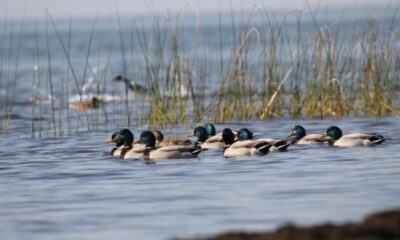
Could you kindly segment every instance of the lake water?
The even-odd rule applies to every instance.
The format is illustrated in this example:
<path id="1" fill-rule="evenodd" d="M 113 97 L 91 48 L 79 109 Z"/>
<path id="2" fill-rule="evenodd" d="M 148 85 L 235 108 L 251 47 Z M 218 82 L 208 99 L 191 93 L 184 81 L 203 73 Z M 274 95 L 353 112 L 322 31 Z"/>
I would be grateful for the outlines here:
<path id="1" fill-rule="evenodd" d="M 288 152 L 271 154 L 266 156 L 237 159 L 224 159 L 218 151 L 202 152 L 197 160 L 179 160 L 161 161 L 149 165 L 142 161 L 122 160 L 109 156 L 110 145 L 104 143 L 110 132 L 100 132 L 55 139 L 32 139 L 13 134 L 3 135 L 0 139 L 0 239 L 160 239 L 209 234 L 225 230 L 255 230 L 270 229 L 286 222 L 309 224 L 328 221 L 341 222 L 356 220 L 373 211 L 399 206 L 400 194 L 400 117 L 368 118 L 309 120 L 283 120 L 236 122 L 216 125 L 218 132 L 225 127 L 249 127 L 259 136 L 284 137 L 294 124 L 301 124 L 311 132 L 320 132 L 333 124 L 340 125 L 345 132 L 358 131 L 379 132 L 389 139 L 380 146 L 360 148 L 337 148 L 326 146 L 291 146 Z M 165 134 L 187 134 L 190 130 L 187 126 L 173 131 L 166 131 Z M 135 136 L 139 135 L 141 129 L 134 129 Z"/>
<path id="2" fill-rule="evenodd" d="M 84 77 L 84 67 L 94 19 L 72 20 L 69 35 L 69 21 L 56 20 L 55 24 L 64 44 L 69 45 L 71 67 L 53 27 L 49 22 L 49 38 L 42 18 L 37 21 L 28 20 L 22 25 L 18 22 L 1 22 L 0 29 L 0 80 L 0 130 L 7 129 L 0 137 L 0 239 L 162 239 L 211 234 L 226 230 L 257 230 L 270 229 L 288 222 L 311 224 L 327 221 L 342 222 L 359 219 L 372 211 L 400 206 L 400 117 L 328 119 L 318 120 L 305 119 L 291 120 L 286 117 L 264 121 L 229 122 L 216 125 L 218 132 L 227 127 L 235 128 L 248 127 L 258 136 L 284 138 L 294 125 L 301 124 L 310 132 L 320 133 L 333 124 L 340 126 L 345 133 L 354 131 L 377 132 L 385 136 L 387 141 L 376 147 L 342 149 L 322 145 L 306 146 L 291 146 L 288 152 L 238 159 L 225 159 L 219 151 L 203 151 L 198 159 L 161 161 L 151 164 L 141 161 L 120 160 L 109 155 L 112 146 L 104 143 L 111 133 L 125 126 L 124 86 L 111 80 L 115 75 L 123 73 L 123 63 L 119 35 L 123 36 L 126 48 L 127 74 L 135 77 L 136 81 L 148 87 L 145 63 L 131 19 L 123 18 L 120 33 L 115 20 L 99 19 L 94 30 L 93 41 L 88 58 L 89 65 Z M 201 77 L 196 82 L 206 81 L 206 93 L 218 89 L 219 60 L 223 59 L 227 65 L 232 53 L 232 27 L 230 14 L 222 14 L 222 26 L 218 26 L 219 16 L 215 14 L 202 17 L 199 46 L 196 53 L 192 43 L 196 41 L 196 16 L 183 17 L 180 47 L 186 52 Z M 97 93 L 99 87 L 110 99 L 104 109 L 90 110 L 91 133 L 86 132 L 83 114 L 69 109 L 69 102 L 78 95 L 72 76 L 71 65 L 75 70 L 79 87 L 95 80 L 86 93 Z M 339 36 L 350 36 L 347 31 L 358 25 L 367 26 L 366 18 L 371 11 L 362 11 L 361 15 L 343 15 L 341 10 L 318 15 L 321 25 L 343 30 Z M 130 103 L 135 137 L 145 128 L 139 124 L 138 113 L 145 113 L 149 98 L 135 98 Z M 381 33 L 398 23 L 398 18 L 393 18 L 386 9 L 376 11 Z M 139 30 L 150 35 L 157 20 L 149 17 L 135 20 Z M 303 30 L 307 39 L 318 32 L 311 16 L 304 13 Z M 297 14 L 289 16 L 286 30 L 295 39 L 297 28 Z M 164 131 L 164 135 L 188 135 L 192 126 L 184 125 L 176 129 Z M 255 62 L 254 68 L 259 70 L 264 67 L 254 53 L 260 50 L 260 46 L 249 51 L 249 59 Z M 257 29 L 270 30 L 259 19 L 263 17 L 250 15 Z M 164 62 L 169 62 L 171 45 L 167 36 Z M 57 129 L 62 129 L 64 134 L 57 131 L 57 138 L 53 138 L 53 113 Z M 164 15 L 160 20 L 165 30 L 171 26 Z M 237 26 L 246 23 L 238 13 L 235 19 Z M 50 74 L 54 85 L 54 95 L 50 94 Z M 154 37 L 149 37 L 150 48 L 156 45 Z M 279 54 L 284 55 L 288 50 L 285 44 Z M 49 102 L 53 97 L 55 106 L 53 111 Z M 37 100 L 38 105 L 32 105 L 32 96 Z M 284 62 L 277 67 L 289 67 Z M 30 138 L 33 128 L 35 139 Z M 189 120 L 191 104 L 188 104 Z M 50 55 L 51 71 L 48 70 Z M 220 46 L 219 34 L 223 41 Z"/>

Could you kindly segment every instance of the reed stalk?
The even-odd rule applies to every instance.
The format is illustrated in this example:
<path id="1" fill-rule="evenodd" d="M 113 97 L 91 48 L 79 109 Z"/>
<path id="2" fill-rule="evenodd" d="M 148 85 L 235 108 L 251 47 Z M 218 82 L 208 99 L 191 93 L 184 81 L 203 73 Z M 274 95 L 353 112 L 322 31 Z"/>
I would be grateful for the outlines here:
<path id="1" fill-rule="evenodd" d="M 61 37 L 60 33 L 59 33 L 53 20 L 48 11 L 46 10 L 47 15 L 53 27 L 58 39 L 64 53 L 65 54 L 68 61 L 68 66 L 69 64 L 70 68 L 76 88 L 78 92 L 81 104 L 82 102 L 83 104 L 82 94 L 75 71 L 72 64 L 70 56 Z M 83 110 L 86 122 L 87 127 L 87 131 L 90 132 L 90 126 L 89 117 L 85 108 Z M 89 55 L 90 51 L 90 46 L 88 49 L 88 53 L 87 55 Z M 92 38 L 92 33 L 91 34 L 90 43 Z M 87 56 L 86 60 L 86 64 L 87 62 L 88 56 Z M 94 29 L 94 26 L 92 30 L 93 33 Z M 79 115 L 78 113 L 78 117 L 79 119 Z"/>
<path id="2" fill-rule="evenodd" d="M 3 89 L 3 85 L 4 71 L 3 73 L 4 67 L 4 55 L 2 54 L 0 58 L 0 85 Z M 7 16 L 7 12 L 6 10 L 3 25 L 2 38 L 2 42 L 6 43 L 6 40 L 5 40 L 7 32 L 7 25 L 8 21 Z M 0 128 L 0 132 L 1 134 L 4 130 L 4 120 L 5 114 L 4 116 L 1 120 Z M 1 101 L 0 105 L 0 109 L 2 108 L 6 109 L 7 106 L 5 101 Z M 2 95 L 1 97 L 3 97 Z"/>
<path id="3" fill-rule="evenodd" d="M 50 90 L 51 102 L 51 113 L 53 129 L 53 136 L 56 137 L 57 135 L 57 130 L 55 114 L 55 108 L 54 97 L 55 99 L 53 84 L 53 77 L 51 60 L 50 43 L 49 37 L 48 24 L 47 19 L 46 21 L 46 39 L 47 53 L 48 73 L 48 77 Z"/>
<path id="4" fill-rule="evenodd" d="M 10 86 L 12 81 L 11 78 L 11 64 L 8 64 L 6 75 L 6 95 L 4 112 L 4 116 L 2 122 L 2 126 L 3 132 L 8 132 L 10 125 L 11 114 L 12 104 L 13 104 L 10 99 L 11 98 L 10 94 L 11 90 Z M 8 55 L 7 59 L 12 59 L 13 55 L 13 51 L 14 33 L 13 24 L 14 23 L 10 22 L 9 37 L 8 50 L 9 48 Z"/>

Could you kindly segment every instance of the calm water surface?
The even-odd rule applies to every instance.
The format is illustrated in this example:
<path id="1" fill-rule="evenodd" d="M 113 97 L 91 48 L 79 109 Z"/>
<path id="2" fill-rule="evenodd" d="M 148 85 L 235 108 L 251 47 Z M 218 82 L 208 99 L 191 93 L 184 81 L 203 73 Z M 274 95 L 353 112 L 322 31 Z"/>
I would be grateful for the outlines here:
<path id="1" fill-rule="evenodd" d="M 104 92 L 121 100 L 107 104 L 108 121 L 98 112 L 92 112 L 91 121 L 95 133 L 52 139 L 30 139 L 29 134 L 34 118 L 37 137 L 40 130 L 51 133 L 52 113 L 49 99 L 55 98 L 55 122 L 71 123 L 68 129 L 74 132 L 76 120 L 84 122 L 82 115 L 72 112 L 69 120 L 67 110 L 77 92 L 66 58 L 53 28 L 49 26 L 48 40 L 44 19 L 19 23 L 0 22 L 0 73 L 0 121 L 8 117 L 3 114 L 11 111 L 11 128 L 8 135 L 0 135 L 0 240 L 17 239 L 160 239 L 211 234 L 226 230 L 255 230 L 270 229 L 287 222 L 310 224 L 325 221 L 341 222 L 359 219 L 372 211 L 400 206 L 400 117 L 329 120 L 283 120 L 232 122 L 216 126 L 219 132 L 225 127 L 248 127 L 261 137 L 285 137 L 294 124 L 302 124 L 311 132 L 320 133 L 333 124 L 337 124 L 346 132 L 356 131 L 377 132 L 389 138 L 383 145 L 372 148 L 341 149 L 325 146 L 291 146 L 288 152 L 259 157 L 236 159 L 224 159 L 221 152 L 213 151 L 202 152 L 197 160 L 178 160 L 162 161 L 151 164 L 140 161 L 121 160 L 108 155 L 111 147 L 103 142 L 117 129 L 108 125 L 121 125 L 125 124 L 124 85 L 111 81 L 113 77 L 124 72 L 119 37 L 120 30 L 126 45 L 127 74 L 143 85 L 149 87 L 144 58 L 137 39 L 131 18 L 122 20 L 122 29 L 118 28 L 115 19 L 100 19 L 93 29 L 94 19 L 71 22 L 71 34 L 68 20 L 55 21 L 65 45 L 70 37 L 71 61 L 78 77 L 79 84 L 88 86 L 86 94 L 97 94 L 99 85 Z M 232 49 L 232 17 L 231 13 L 222 15 L 221 27 L 218 14 L 202 16 L 200 37 L 195 30 L 198 15 L 183 18 L 178 47 L 189 54 L 189 62 L 198 63 L 194 68 L 206 81 L 206 92 L 213 92 L 218 86 L 220 58 L 230 64 Z M 364 26 L 371 11 L 361 11 L 360 17 L 340 11 L 319 14 L 321 27 L 327 26 L 341 30 L 338 37 L 349 37 L 348 31 L 359 25 Z M 373 9 L 383 36 L 399 22 L 386 8 L 380 11 Z M 135 22 L 141 32 L 149 34 L 149 46 L 152 47 L 154 24 L 153 15 Z M 249 44 L 249 63 L 255 70 L 265 67 L 259 59 L 262 45 Z M 314 20 L 309 14 L 304 14 L 302 29 L 311 40 L 316 32 Z M 295 11 L 288 19 L 286 31 L 296 40 L 298 15 Z M 263 15 L 252 16 L 252 25 L 261 30 L 265 28 Z M 191 132 L 189 126 L 171 131 L 165 131 L 165 135 L 186 135 Z M 54 96 L 50 96 L 47 60 L 50 55 Z M 94 34 L 88 61 L 93 71 L 84 68 L 92 29 Z M 129 105 L 139 112 L 145 99 L 133 99 Z M 170 37 L 166 37 L 165 62 L 171 57 Z M 294 42 L 292 48 L 281 47 L 280 54 L 296 52 Z M 163 16 L 164 28 L 169 29 L 172 25 Z M 41 105 L 31 106 L 32 95 Z M 135 136 L 139 136 L 141 129 L 134 129 Z M 191 47 L 199 43 L 198 52 Z M 288 17 L 284 10 L 282 18 Z M 14 103 L 12 111 L 8 105 Z M 237 15 L 237 24 L 241 23 Z"/>
<path id="2" fill-rule="evenodd" d="M 23 137 L 16 133 L 0 136 L 0 239 L 116 239 L 165 239 L 176 237 L 210 234 L 225 230 L 255 230 L 270 229 L 286 222 L 309 224 L 325 221 L 341 222 L 359 219 L 372 211 L 400 206 L 400 132 L 399 117 L 332 120 L 274 120 L 266 122 L 239 122 L 216 125 L 219 132 L 225 127 L 248 127 L 260 136 L 284 137 L 294 124 L 300 123 L 312 132 L 320 132 L 333 123 L 341 126 L 345 132 L 358 131 L 378 132 L 389 138 L 383 145 L 376 147 L 342 149 L 325 146 L 292 146 L 288 152 L 272 154 L 262 157 L 235 159 L 223 159 L 220 152 L 212 151 L 202 152 L 198 160 L 180 160 L 160 161 L 150 165 L 140 161 L 121 160 L 107 155 L 111 147 L 103 142 L 109 136 L 110 132 L 99 132 L 88 135 L 54 139 L 32 139 Z M 187 134 L 190 128 L 181 128 L 165 134 Z M 141 129 L 136 129 L 135 136 L 139 134 Z"/>

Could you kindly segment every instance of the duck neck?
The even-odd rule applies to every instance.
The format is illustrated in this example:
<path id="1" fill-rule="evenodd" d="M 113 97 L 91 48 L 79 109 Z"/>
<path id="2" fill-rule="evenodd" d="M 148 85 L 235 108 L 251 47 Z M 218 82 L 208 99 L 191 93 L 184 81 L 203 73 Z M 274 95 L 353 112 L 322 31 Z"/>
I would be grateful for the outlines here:
<path id="1" fill-rule="evenodd" d="M 131 145 L 130 146 L 124 147 L 121 151 L 120 157 L 123 158 L 129 150 L 130 150 L 134 147 Z"/>

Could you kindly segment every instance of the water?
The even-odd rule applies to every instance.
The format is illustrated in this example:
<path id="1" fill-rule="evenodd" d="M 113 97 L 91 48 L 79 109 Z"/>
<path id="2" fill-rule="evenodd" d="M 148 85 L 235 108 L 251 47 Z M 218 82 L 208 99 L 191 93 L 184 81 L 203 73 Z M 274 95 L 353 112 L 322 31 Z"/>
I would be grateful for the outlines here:
<path id="1" fill-rule="evenodd" d="M 358 131 L 377 132 L 387 137 L 387 141 L 379 147 L 342 149 L 325 146 L 291 146 L 288 152 L 259 157 L 236 159 L 224 159 L 218 151 L 202 152 L 198 160 L 179 160 L 161 161 L 151 164 L 141 161 L 127 161 L 109 156 L 110 146 L 104 143 L 113 131 L 125 126 L 124 87 L 110 80 L 123 71 L 118 28 L 115 19 L 98 19 L 89 60 L 91 69 L 98 69 L 96 74 L 87 69 L 87 76 L 83 76 L 85 62 L 93 20 L 72 20 L 70 56 L 81 88 L 93 74 L 97 81 L 87 93 L 96 93 L 98 83 L 103 94 L 108 94 L 116 101 L 108 103 L 105 109 L 108 119 L 102 115 L 102 109 L 89 111 L 92 134 L 86 133 L 82 114 L 74 111 L 67 112 L 69 101 L 78 96 L 67 61 L 53 27 L 49 26 L 49 45 L 54 86 L 54 96 L 50 96 L 45 22 L 39 19 L 36 26 L 36 21 L 27 21 L 20 32 L 20 23 L 0 22 L 0 39 L 4 44 L 0 46 L 0 128 L 4 127 L 12 102 L 11 123 L 8 133 L 0 135 L 0 239 L 160 239 L 211 234 L 226 230 L 255 230 L 270 229 L 287 222 L 310 224 L 325 221 L 342 222 L 359 219 L 372 211 L 399 206 L 400 155 L 399 151 L 400 137 L 399 117 L 310 120 L 291 120 L 284 118 L 279 120 L 234 122 L 216 125 L 219 132 L 225 127 L 248 127 L 261 137 L 284 137 L 295 124 L 302 124 L 311 132 L 321 132 L 334 123 L 347 132 Z M 193 49 L 196 21 L 194 16 L 184 16 L 180 41 L 181 47 L 197 65 L 195 69 L 202 78 L 195 79 L 195 84 L 206 80 L 206 92 L 217 89 L 220 55 L 228 63 L 232 53 L 231 14 L 222 14 L 222 25 L 218 27 L 218 15 L 203 15 L 197 56 Z M 128 75 L 135 77 L 136 81 L 148 87 L 143 56 L 136 37 L 131 46 L 132 24 L 132 19 L 122 19 L 122 32 L 127 50 L 125 56 L 129 66 Z M 344 29 L 339 36 L 351 36 L 345 32 L 364 21 L 369 12 L 343 17 L 342 11 L 335 11 L 330 16 L 319 14 L 321 26 Z M 399 21 L 384 10 L 374 11 L 381 23 L 379 31 L 386 31 Z M 130 104 L 134 126 L 140 113 L 147 103 L 141 99 L 133 99 Z M 52 111 L 49 102 L 51 97 L 55 99 L 55 123 L 68 137 L 53 138 Z M 56 25 L 65 45 L 68 41 L 69 21 L 56 20 Z M 136 21 L 138 29 L 150 34 L 153 22 L 150 17 Z M 302 29 L 311 34 L 316 34 L 314 23 L 309 15 L 304 17 Z M 297 15 L 291 15 L 288 19 L 287 30 L 295 40 Z M 178 129 L 165 131 L 165 135 L 188 135 L 190 127 L 182 126 Z M 250 58 L 257 62 L 255 69 L 266 67 L 260 64 L 258 48 L 249 49 Z M 260 16 L 254 16 L 252 24 L 260 29 L 264 26 L 260 22 Z M 44 104 L 32 105 L 29 99 L 34 96 Z M 34 123 L 35 139 L 29 138 L 33 119 Z M 162 28 L 171 27 L 165 18 L 161 18 Z M 223 36 L 223 46 L 219 45 L 219 30 Z M 166 46 L 166 55 L 170 54 L 170 42 Z M 136 137 L 143 129 L 133 129 Z M 154 38 L 149 38 L 150 47 L 154 46 Z M 36 32 L 38 36 L 37 48 L 35 42 Z"/>
<path id="2" fill-rule="evenodd" d="M 259 136 L 284 137 L 294 124 L 301 124 L 311 132 L 322 132 L 328 125 L 337 124 L 346 132 L 357 131 L 379 132 L 389 139 L 380 146 L 344 149 L 325 146 L 291 146 L 289 152 L 271 154 L 266 156 L 237 159 L 224 159 L 218 151 L 202 152 L 199 159 L 160 161 L 150 165 L 140 161 L 121 160 L 107 155 L 111 147 L 103 142 L 111 132 L 101 132 L 55 139 L 31 139 L 15 134 L 2 135 L 0 142 L 0 239 L 111 239 L 165 239 L 176 237 L 210 234 L 226 230 L 257 230 L 270 229 L 286 222 L 309 224 L 328 221 L 341 222 L 356 220 L 373 211 L 399 206 L 400 192 L 399 184 L 400 178 L 400 137 L 399 117 L 369 118 L 310 120 L 284 120 L 233 122 L 216 126 L 219 132 L 225 127 L 249 127 Z M 165 134 L 188 134 L 189 128 L 183 127 L 173 131 L 166 131 Z M 134 129 L 135 136 L 139 135 L 140 129 Z"/>
<path id="3" fill-rule="evenodd" d="M 158 23 L 163 44 L 162 74 L 165 74 L 166 63 L 171 62 L 172 52 L 172 42 L 171 29 L 179 25 L 179 51 L 186 55 L 195 73 L 193 84 L 200 89 L 199 82 L 205 82 L 206 92 L 212 92 L 219 88 L 217 82 L 220 76 L 220 65 L 221 57 L 226 67 L 231 63 L 232 52 L 235 48 L 233 29 L 245 25 L 241 30 L 247 32 L 252 27 L 261 32 L 267 32 L 274 28 L 276 32 L 284 21 L 289 41 L 283 41 L 279 53 L 282 68 L 289 68 L 289 56 L 297 51 L 297 47 L 299 11 L 293 11 L 288 15 L 289 10 L 271 11 L 269 17 L 275 20 L 268 24 L 266 17 L 258 11 L 241 13 L 222 12 L 221 16 L 215 13 L 206 13 L 199 15 L 185 14 L 180 18 L 176 16 L 170 17 L 162 13 L 158 20 L 152 16 L 132 16 L 132 18 L 121 18 L 121 29 L 116 18 L 84 19 L 74 19 L 70 20 L 55 19 L 55 24 L 47 23 L 48 31 L 48 40 L 45 19 L 26 20 L 25 22 L 10 22 L 0 18 L 0 40 L 5 43 L 0 46 L 0 107 L 3 107 L 1 102 L 12 101 L 18 104 L 26 104 L 32 96 L 50 101 L 48 56 L 50 56 L 52 80 L 54 84 L 54 94 L 56 107 L 68 101 L 65 95 L 77 95 L 78 91 L 74 82 L 71 66 L 75 73 L 80 89 L 91 75 L 95 75 L 96 83 L 92 84 L 90 92 L 105 91 L 109 94 L 123 95 L 124 86 L 111 81 L 112 77 L 124 73 L 140 84 L 150 87 L 149 76 L 146 72 L 146 57 L 150 59 L 151 67 L 155 67 L 156 49 L 159 44 L 154 32 Z M 340 44 L 345 46 L 352 41 L 351 37 L 355 29 L 366 31 L 372 15 L 379 23 L 378 30 L 383 41 L 389 36 L 387 32 L 393 31 L 400 21 L 395 12 L 383 7 L 371 10 L 367 9 L 338 9 L 326 10 L 314 13 L 321 28 L 330 28 Z M 262 41 L 251 34 L 247 43 L 250 57 L 245 59 L 252 68 L 257 84 L 262 81 L 265 66 L 262 59 Z M 303 41 L 313 40 L 319 31 L 310 13 L 305 12 L 300 19 Z M 14 89 L 8 83 L 9 79 L 16 84 L 18 98 L 5 97 Z M 144 54 L 141 43 L 142 34 L 146 35 L 149 53 Z M 68 49 L 71 67 L 62 48 L 62 44 Z M 122 36 L 125 50 L 123 56 L 119 36 Z M 266 41 L 271 45 L 270 35 L 265 34 Z M 87 56 L 89 64 L 87 69 L 84 68 Z M 232 16 L 236 22 L 232 27 Z M 400 46 L 398 38 L 393 40 Z M 128 67 L 124 71 L 124 61 Z M 56 30 L 60 35 L 60 40 L 57 36 Z M 338 59 L 340 63 L 347 60 Z M 358 51 L 353 48 L 347 51 Z M 93 30 L 92 42 L 90 36 Z M 312 67 L 306 71 L 313 71 Z M 218 25 L 221 17 L 221 26 Z M 344 50 L 343 56 L 347 56 Z"/>

